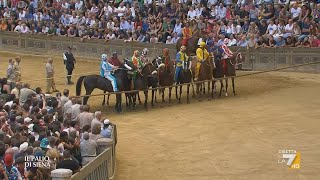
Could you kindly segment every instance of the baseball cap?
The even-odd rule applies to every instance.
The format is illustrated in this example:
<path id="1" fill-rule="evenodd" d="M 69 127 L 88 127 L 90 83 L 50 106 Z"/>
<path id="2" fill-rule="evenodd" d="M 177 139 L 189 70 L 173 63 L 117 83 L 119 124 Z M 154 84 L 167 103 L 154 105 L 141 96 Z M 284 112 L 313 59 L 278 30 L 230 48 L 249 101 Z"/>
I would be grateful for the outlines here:
<path id="1" fill-rule="evenodd" d="M 40 147 L 43 148 L 49 149 L 50 148 L 48 138 L 44 138 L 41 140 Z"/>
<path id="2" fill-rule="evenodd" d="M 19 148 L 20 152 L 26 151 L 28 147 L 28 143 L 27 142 L 23 142 L 25 143 L 21 144 Z"/>
<path id="3" fill-rule="evenodd" d="M 109 119 L 105 119 L 104 122 L 104 124 L 110 124 L 110 120 Z"/>

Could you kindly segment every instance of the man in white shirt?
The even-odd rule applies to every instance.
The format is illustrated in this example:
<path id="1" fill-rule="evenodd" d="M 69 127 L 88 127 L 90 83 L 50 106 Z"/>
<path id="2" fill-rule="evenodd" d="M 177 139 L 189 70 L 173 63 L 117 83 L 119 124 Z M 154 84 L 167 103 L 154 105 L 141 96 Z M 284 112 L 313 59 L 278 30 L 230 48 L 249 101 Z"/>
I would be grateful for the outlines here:
<path id="1" fill-rule="evenodd" d="M 20 33 L 22 28 L 21 21 L 19 21 L 17 26 L 16 26 L 14 30 L 15 32 L 19 32 Z"/>
<path id="2" fill-rule="evenodd" d="M 176 19 L 176 23 L 174 27 L 173 33 L 177 33 L 178 36 L 181 36 L 182 34 L 182 24 L 179 19 Z"/>
<path id="3" fill-rule="evenodd" d="M 301 13 L 301 9 L 298 5 L 296 2 L 290 10 L 290 14 L 291 12 L 292 18 L 290 19 L 294 20 L 298 18 L 299 18 L 299 17 Z"/>
<path id="4" fill-rule="evenodd" d="M 126 22 L 125 18 L 121 18 L 120 26 L 120 30 L 125 32 L 126 31 L 129 29 L 129 25 L 127 21 Z"/>
<path id="5" fill-rule="evenodd" d="M 217 10 L 218 15 L 217 15 L 219 19 L 224 19 L 226 15 L 226 9 L 223 4 L 224 3 L 220 3 L 220 5 Z"/>
<path id="6" fill-rule="evenodd" d="M 196 17 L 199 18 L 201 15 L 203 10 L 200 4 L 198 4 L 196 10 L 195 9 L 196 13 Z"/>
<path id="7" fill-rule="evenodd" d="M 81 9 L 83 6 L 83 1 L 80 0 L 76 0 L 75 7 L 76 12 L 77 11 L 81 10 Z"/>
<path id="8" fill-rule="evenodd" d="M 127 10 L 123 3 L 120 3 L 119 7 L 117 8 L 116 8 L 115 12 L 116 12 L 118 17 L 123 17 L 127 11 Z"/>
<path id="9" fill-rule="evenodd" d="M 277 31 L 277 25 L 275 25 L 273 20 L 270 20 L 270 23 L 267 28 L 267 32 L 266 33 L 270 35 L 274 35 Z"/>

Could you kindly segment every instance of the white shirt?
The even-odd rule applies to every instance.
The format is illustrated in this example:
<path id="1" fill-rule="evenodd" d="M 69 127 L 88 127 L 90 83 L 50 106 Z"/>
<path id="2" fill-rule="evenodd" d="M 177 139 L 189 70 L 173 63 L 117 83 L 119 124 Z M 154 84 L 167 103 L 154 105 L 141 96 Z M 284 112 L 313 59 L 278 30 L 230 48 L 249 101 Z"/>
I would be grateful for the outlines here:
<path id="1" fill-rule="evenodd" d="M 120 5 L 116 10 L 117 13 L 119 17 L 121 17 L 125 15 L 126 11 L 126 7 L 124 5 L 121 9 Z"/>
<path id="2" fill-rule="evenodd" d="M 24 33 L 28 33 L 30 31 L 28 27 L 27 26 L 24 28 L 23 29 L 23 25 L 20 29 L 21 31 L 19 32 Z"/>
<path id="3" fill-rule="evenodd" d="M 116 35 L 112 33 L 111 35 L 109 34 L 106 35 L 106 38 L 110 40 L 112 40 L 116 38 L 115 36 Z"/>
<path id="4" fill-rule="evenodd" d="M 197 15 L 195 10 L 191 11 L 188 11 L 188 12 L 187 16 L 191 19 L 194 19 L 196 16 Z"/>
<path id="5" fill-rule="evenodd" d="M 22 26 L 21 25 L 17 25 L 14 30 L 16 32 L 21 32 Z"/>
<path id="6" fill-rule="evenodd" d="M 196 16 L 198 19 L 201 15 L 203 10 L 202 8 L 198 9 L 200 8 L 196 8 L 195 12 L 196 10 Z"/>
<path id="7" fill-rule="evenodd" d="M 83 5 L 83 1 L 78 2 L 80 3 L 76 2 L 75 5 L 75 10 L 80 10 L 81 9 Z"/>
<path id="8" fill-rule="evenodd" d="M 182 32 L 182 25 L 180 22 L 179 24 L 175 24 L 175 26 L 173 32 L 179 34 Z"/>
<path id="9" fill-rule="evenodd" d="M 208 0 L 208 7 L 212 7 L 211 6 L 218 3 L 218 0 Z"/>
<path id="10" fill-rule="evenodd" d="M 294 18 L 299 17 L 299 16 L 301 13 L 301 9 L 299 6 L 297 9 L 291 8 L 291 10 L 290 11 L 293 17 Z"/>
<path id="11" fill-rule="evenodd" d="M 275 33 L 277 30 L 277 25 L 273 24 L 274 25 L 269 24 L 267 28 L 270 35 L 271 33 L 271 35 L 275 34 Z"/>
<path id="12" fill-rule="evenodd" d="M 112 14 L 113 12 L 113 10 L 111 6 L 108 5 L 104 7 L 104 12 L 105 16 L 108 16 Z"/>
<path id="13" fill-rule="evenodd" d="M 237 41 L 234 37 L 233 39 L 229 39 L 227 46 L 232 46 L 237 44 Z"/>
<path id="14" fill-rule="evenodd" d="M 22 13 L 19 13 L 19 15 L 18 19 L 21 20 L 25 18 L 26 12 L 27 11 L 22 11 Z"/>
<path id="15" fill-rule="evenodd" d="M 286 33 L 290 33 L 291 35 L 293 28 L 293 24 L 289 25 L 291 24 L 287 24 L 285 27 L 285 29 Z"/>
<path id="16" fill-rule="evenodd" d="M 107 29 L 112 29 L 113 31 L 114 27 L 114 24 L 116 24 L 112 21 L 113 22 L 108 22 L 107 25 Z"/>
<path id="17" fill-rule="evenodd" d="M 154 1 L 151 0 L 144 0 L 144 4 L 150 4 Z"/>
<path id="18" fill-rule="evenodd" d="M 71 24 L 76 24 L 80 21 L 79 20 L 77 16 L 75 17 L 71 16 L 70 19 Z"/>
<path id="19" fill-rule="evenodd" d="M 225 18 L 226 14 L 226 8 L 225 7 L 221 8 L 219 6 L 218 10 L 217 8 L 218 18 L 223 19 L 221 18 Z"/>

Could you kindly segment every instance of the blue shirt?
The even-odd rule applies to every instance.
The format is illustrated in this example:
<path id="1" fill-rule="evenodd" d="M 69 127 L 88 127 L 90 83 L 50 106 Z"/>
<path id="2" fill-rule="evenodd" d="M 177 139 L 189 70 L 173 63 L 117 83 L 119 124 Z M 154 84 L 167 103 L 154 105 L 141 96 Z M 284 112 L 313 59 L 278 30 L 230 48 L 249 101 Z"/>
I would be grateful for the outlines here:
<path id="1" fill-rule="evenodd" d="M 104 128 L 103 130 L 102 128 L 101 135 L 105 138 L 111 138 L 111 130 L 108 128 Z"/>
<path id="2" fill-rule="evenodd" d="M 105 77 L 105 73 L 110 72 L 112 71 L 112 67 L 113 67 L 111 64 L 106 61 L 104 61 L 102 60 L 100 64 L 100 75 L 103 77 Z"/>
<path id="3" fill-rule="evenodd" d="M 12 165 L 10 169 L 8 169 L 5 165 L 5 170 L 7 174 L 9 180 L 19 180 L 17 179 L 21 178 L 20 172 L 18 171 L 17 167 L 13 166 Z"/>
<path id="4" fill-rule="evenodd" d="M 283 41 L 278 41 L 276 42 L 276 46 L 281 46 L 286 44 L 284 39 L 281 40 Z"/>

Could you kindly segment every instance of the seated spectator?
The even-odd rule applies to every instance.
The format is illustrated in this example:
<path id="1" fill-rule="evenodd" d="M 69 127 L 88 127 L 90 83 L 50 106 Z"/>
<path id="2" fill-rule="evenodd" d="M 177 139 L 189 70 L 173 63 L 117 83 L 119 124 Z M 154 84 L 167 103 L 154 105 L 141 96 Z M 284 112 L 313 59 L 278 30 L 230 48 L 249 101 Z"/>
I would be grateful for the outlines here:
<path id="1" fill-rule="evenodd" d="M 103 128 L 101 132 L 101 135 L 105 138 L 111 138 L 111 131 L 109 127 L 110 126 L 110 122 L 109 119 L 105 119 L 103 124 Z"/>
<path id="2" fill-rule="evenodd" d="M 92 131 L 93 132 L 89 133 L 90 137 L 90 139 L 95 140 L 96 142 L 96 140 L 104 137 L 101 135 L 101 126 L 99 124 L 95 124 L 92 129 Z"/>
<path id="3" fill-rule="evenodd" d="M 276 47 L 281 47 L 286 45 L 286 41 L 284 39 L 282 35 L 278 36 L 278 41 L 276 43 Z"/>
<path id="4" fill-rule="evenodd" d="M 237 45 L 241 47 L 247 47 L 248 46 L 248 42 L 245 35 L 242 35 L 240 39 L 240 42 L 239 40 Z"/>
<path id="5" fill-rule="evenodd" d="M 294 42 L 295 38 L 293 38 L 290 36 L 286 38 L 286 45 L 284 46 L 289 47 L 294 47 L 296 42 L 295 41 Z"/>
<path id="6" fill-rule="evenodd" d="M 235 39 L 233 34 L 231 34 L 228 42 L 227 46 L 237 46 L 237 40 Z"/>

